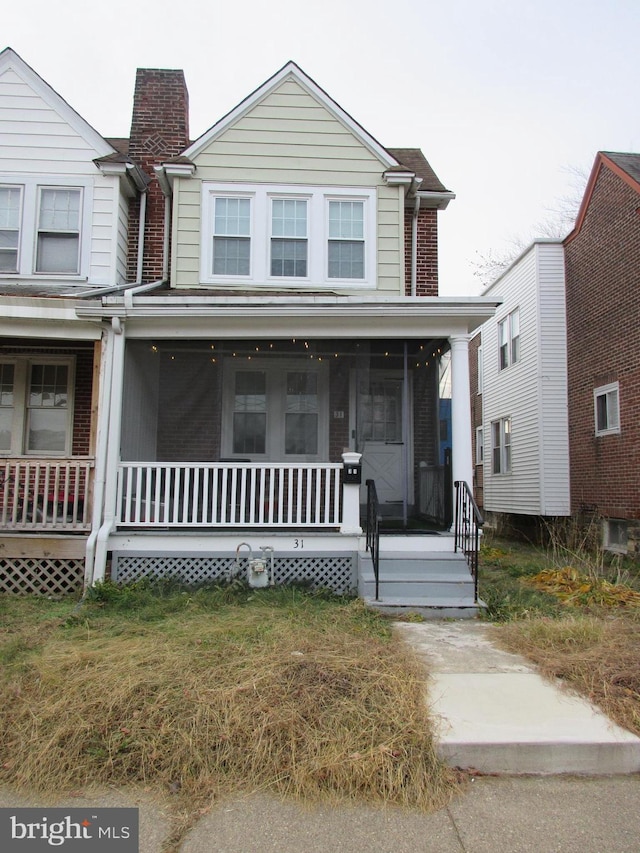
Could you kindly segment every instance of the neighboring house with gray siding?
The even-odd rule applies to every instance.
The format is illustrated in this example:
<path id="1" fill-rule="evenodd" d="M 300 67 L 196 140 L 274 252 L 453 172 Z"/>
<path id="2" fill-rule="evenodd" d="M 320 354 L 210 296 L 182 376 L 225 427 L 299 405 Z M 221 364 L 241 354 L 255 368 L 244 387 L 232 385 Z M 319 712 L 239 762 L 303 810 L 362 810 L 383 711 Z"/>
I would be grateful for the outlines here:
<path id="1" fill-rule="evenodd" d="M 503 274 L 484 291 L 483 295 L 502 300 L 496 315 L 481 326 L 481 349 L 477 340 L 473 350 L 481 361 L 481 389 L 481 418 L 475 415 L 476 464 L 481 466 L 482 504 L 489 523 L 525 528 L 533 517 L 556 517 L 570 515 L 568 424 L 567 407 L 567 352 L 563 246 L 560 240 L 535 240 Z"/>

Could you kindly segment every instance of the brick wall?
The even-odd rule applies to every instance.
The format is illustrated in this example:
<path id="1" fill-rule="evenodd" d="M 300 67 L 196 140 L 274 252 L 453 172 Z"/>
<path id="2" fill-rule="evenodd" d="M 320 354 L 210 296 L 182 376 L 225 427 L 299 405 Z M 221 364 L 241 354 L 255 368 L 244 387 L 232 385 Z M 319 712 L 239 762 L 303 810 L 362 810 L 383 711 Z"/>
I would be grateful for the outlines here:
<path id="1" fill-rule="evenodd" d="M 601 515 L 620 519 L 640 518 L 640 338 L 639 334 L 640 298 L 640 195 L 604 165 L 599 174 L 581 230 L 566 246 L 567 348 L 568 352 L 569 424 L 572 513 L 588 507 Z M 610 382 L 619 382 L 621 431 L 619 435 L 595 436 L 593 390 Z"/>
<path id="2" fill-rule="evenodd" d="M 416 296 L 438 296 L 438 256 L 437 233 L 437 211 L 433 209 L 420 209 L 418 216 Z M 411 295 L 411 243 L 413 212 L 409 206 L 405 212 L 405 295 Z"/>
<path id="3" fill-rule="evenodd" d="M 143 282 L 158 280 L 162 277 L 163 261 L 165 200 L 152 167 L 180 155 L 189 143 L 188 104 L 188 94 L 183 72 L 179 70 L 155 69 L 137 69 L 132 120 L 129 145 L 129 155 L 152 179 L 147 195 L 147 202 L 143 267 Z M 140 215 L 140 203 L 137 198 L 130 203 L 128 280 L 135 281 L 138 246 L 138 234 Z"/>

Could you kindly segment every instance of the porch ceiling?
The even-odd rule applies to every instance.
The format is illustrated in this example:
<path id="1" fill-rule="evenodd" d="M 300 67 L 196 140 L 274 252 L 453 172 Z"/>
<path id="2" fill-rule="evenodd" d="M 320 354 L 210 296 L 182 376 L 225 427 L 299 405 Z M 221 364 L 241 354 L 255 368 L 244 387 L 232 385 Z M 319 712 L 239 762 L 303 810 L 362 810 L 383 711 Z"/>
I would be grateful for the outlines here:
<path id="1" fill-rule="evenodd" d="M 96 303 L 78 306 L 78 317 L 89 319 L 118 316 L 126 320 L 127 337 L 150 338 L 161 336 L 169 338 L 189 338 L 215 336 L 222 338 L 266 338 L 299 336 L 333 338 L 371 337 L 400 338 L 446 337 L 469 334 L 494 314 L 499 301 L 483 298 L 446 299 L 431 297 L 368 300 L 357 297 L 284 297 L 255 296 L 248 298 L 181 297 L 175 296 L 137 298 L 127 307 L 121 299 L 106 298 L 101 306 Z"/>

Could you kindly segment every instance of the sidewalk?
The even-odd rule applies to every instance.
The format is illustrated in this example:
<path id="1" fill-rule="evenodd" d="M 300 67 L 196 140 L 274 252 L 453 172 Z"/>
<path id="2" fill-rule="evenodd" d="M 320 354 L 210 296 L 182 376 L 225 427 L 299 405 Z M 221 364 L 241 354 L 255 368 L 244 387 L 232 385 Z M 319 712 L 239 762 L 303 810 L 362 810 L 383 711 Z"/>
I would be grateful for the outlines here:
<path id="1" fill-rule="evenodd" d="M 221 802 L 192 829 L 180 849 L 181 853 L 533 853 L 628 853 L 639 849 L 640 829 L 640 776 L 633 775 L 621 777 L 582 778 L 572 777 L 475 777 L 466 790 L 446 808 L 429 815 L 392 808 L 302 806 L 257 794 Z M 92 794 L 55 803 L 62 807 L 94 807 L 137 806 L 140 810 L 140 853 L 160 853 L 169 824 L 163 803 L 136 791 L 96 792 Z M 0 807 L 44 804 L 26 800 L 0 789 Z"/>

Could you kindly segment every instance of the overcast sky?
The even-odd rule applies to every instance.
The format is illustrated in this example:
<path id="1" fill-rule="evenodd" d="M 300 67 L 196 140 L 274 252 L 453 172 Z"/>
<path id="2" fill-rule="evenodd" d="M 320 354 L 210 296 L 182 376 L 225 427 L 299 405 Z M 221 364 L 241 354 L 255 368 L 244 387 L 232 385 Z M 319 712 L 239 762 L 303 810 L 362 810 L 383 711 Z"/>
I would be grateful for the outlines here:
<path id="1" fill-rule="evenodd" d="M 3 7 L 0 47 L 10 46 L 104 136 L 128 136 L 136 67 L 184 68 L 190 95 L 191 137 L 197 137 L 291 58 L 385 147 L 420 147 L 444 184 L 458 196 L 440 216 L 440 282 L 443 295 L 477 295 L 482 292 L 473 261 L 508 249 L 513 239 L 529 239 L 559 198 L 572 191 L 569 167 L 589 171 L 597 150 L 640 151 L 640 0 L 355 0 L 205 0 L 201 3 L 158 0 L 113 0 L 100 4 L 84 0 L 21 0 Z"/>

